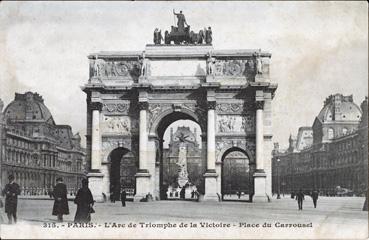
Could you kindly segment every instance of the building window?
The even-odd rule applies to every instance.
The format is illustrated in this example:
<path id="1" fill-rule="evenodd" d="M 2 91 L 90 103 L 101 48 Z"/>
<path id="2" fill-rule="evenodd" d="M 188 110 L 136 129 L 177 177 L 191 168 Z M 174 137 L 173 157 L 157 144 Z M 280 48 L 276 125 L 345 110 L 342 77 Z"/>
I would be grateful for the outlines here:
<path id="1" fill-rule="evenodd" d="M 345 126 L 342 130 L 342 134 L 345 135 L 347 134 L 348 130 Z"/>
<path id="2" fill-rule="evenodd" d="M 329 128 L 328 131 L 328 139 L 333 139 L 334 137 L 334 132 L 333 128 Z"/>

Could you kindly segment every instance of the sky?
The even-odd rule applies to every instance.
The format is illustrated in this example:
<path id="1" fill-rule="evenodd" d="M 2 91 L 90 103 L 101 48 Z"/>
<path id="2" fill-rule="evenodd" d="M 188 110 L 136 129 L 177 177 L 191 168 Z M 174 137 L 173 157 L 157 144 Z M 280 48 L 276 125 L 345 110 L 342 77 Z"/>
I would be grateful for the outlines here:
<path id="1" fill-rule="evenodd" d="M 331 94 L 340 93 L 347 95 L 353 94 L 355 103 L 360 104 L 368 92 L 368 11 L 366 2 L 220 2 L 181 2 L 0 2 L 0 97 L 6 105 L 13 100 L 15 92 L 22 93 L 28 91 L 37 92 L 42 95 L 57 124 L 70 124 L 75 132 L 79 131 L 83 135 L 86 130 L 86 95 L 80 89 L 88 80 L 88 54 L 100 51 L 142 51 L 147 43 L 151 43 L 153 31 L 156 27 L 166 30 L 174 23 L 173 8 L 177 11 L 182 10 L 192 29 L 200 30 L 207 26 L 211 26 L 213 31 L 213 48 L 218 49 L 260 49 L 271 53 L 271 79 L 279 85 L 273 102 L 273 142 L 279 142 L 282 147 L 287 146 L 289 134 L 296 134 L 299 126 L 311 126 L 315 117 L 321 109 L 325 98 Z"/>

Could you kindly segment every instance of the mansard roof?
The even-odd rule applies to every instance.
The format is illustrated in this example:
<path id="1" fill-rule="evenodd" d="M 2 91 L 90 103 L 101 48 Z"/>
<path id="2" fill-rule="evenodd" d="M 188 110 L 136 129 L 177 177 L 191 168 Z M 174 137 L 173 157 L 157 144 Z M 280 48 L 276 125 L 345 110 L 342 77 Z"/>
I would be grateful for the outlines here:
<path id="1" fill-rule="evenodd" d="M 69 150 L 81 150 L 81 138 L 78 133 L 74 135 L 73 134 L 71 126 L 60 124 L 55 124 L 54 120 L 49 110 L 46 106 L 42 97 L 37 93 L 27 92 L 23 94 L 15 93 L 15 99 L 4 109 L 4 116 L 8 127 L 14 126 L 16 132 L 36 138 L 50 140 L 55 143 L 57 147 Z M 33 126 L 23 131 L 19 126 L 20 123 L 23 126 Z"/>
<path id="2" fill-rule="evenodd" d="M 353 122 L 351 121 L 357 122 L 360 120 L 362 113 L 359 106 L 354 103 L 352 95 L 348 96 L 344 96 L 341 94 L 335 94 L 330 96 L 324 101 L 324 106 L 320 112 L 317 117 L 322 123 L 339 121 L 340 122 Z"/>
<path id="3" fill-rule="evenodd" d="M 37 93 L 27 92 L 23 94 L 15 93 L 15 97 L 13 101 L 6 107 L 4 111 L 5 119 L 15 120 L 19 121 L 36 122 L 46 122 L 55 125 L 53 118 L 48 108 L 45 106 L 43 98 Z"/>

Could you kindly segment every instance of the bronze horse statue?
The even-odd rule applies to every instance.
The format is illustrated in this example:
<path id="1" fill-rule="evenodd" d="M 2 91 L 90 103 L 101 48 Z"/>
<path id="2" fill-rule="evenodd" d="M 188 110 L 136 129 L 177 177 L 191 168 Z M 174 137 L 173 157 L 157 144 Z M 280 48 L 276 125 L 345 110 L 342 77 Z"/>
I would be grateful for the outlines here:
<path id="1" fill-rule="evenodd" d="M 200 30 L 199 33 L 194 33 L 194 31 L 191 31 L 189 35 L 191 45 L 192 44 L 202 44 L 204 40 L 205 36 L 204 31 L 202 30 Z"/>
<path id="2" fill-rule="evenodd" d="M 190 31 L 190 26 L 185 27 L 183 32 L 179 32 L 177 27 L 172 26 L 171 32 L 165 31 L 164 38 L 165 45 L 166 44 L 170 44 L 173 40 L 174 44 L 179 44 L 183 43 L 188 44 L 202 44 L 205 40 L 205 34 L 203 30 L 200 30 L 199 33 L 195 33 L 194 31 Z"/>

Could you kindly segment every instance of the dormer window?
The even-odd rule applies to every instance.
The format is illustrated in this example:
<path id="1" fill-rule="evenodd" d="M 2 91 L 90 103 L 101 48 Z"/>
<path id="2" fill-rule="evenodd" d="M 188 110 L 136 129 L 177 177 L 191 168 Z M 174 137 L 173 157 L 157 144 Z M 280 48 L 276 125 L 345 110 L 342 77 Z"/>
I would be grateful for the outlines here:
<path id="1" fill-rule="evenodd" d="M 343 128 L 342 130 L 342 134 L 345 135 L 347 134 L 348 130 L 347 128 Z"/>
<path id="2" fill-rule="evenodd" d="M 334 137 L 334 132 L 333 128 L 329 128 L 328 131 L 328 139 L 333 139 Z"/>

